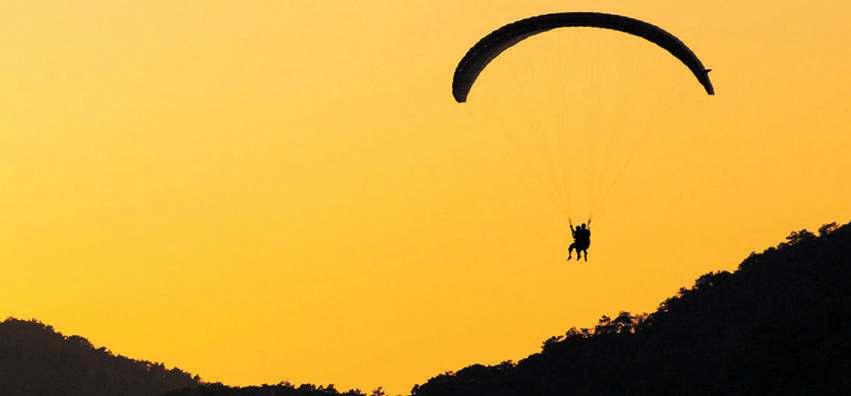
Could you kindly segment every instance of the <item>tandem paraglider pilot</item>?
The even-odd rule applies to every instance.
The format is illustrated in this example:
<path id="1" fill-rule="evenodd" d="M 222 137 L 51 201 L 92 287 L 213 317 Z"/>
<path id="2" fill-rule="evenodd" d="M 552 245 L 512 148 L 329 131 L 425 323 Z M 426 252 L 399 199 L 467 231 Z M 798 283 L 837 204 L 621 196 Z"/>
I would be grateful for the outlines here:
<path id="1" fill-rule="evenodd" d="M 584 253 L 584 259 L 587 263 L 588 258 L 587 251 L 590 246 L 590 240 L 591 232 L 590 228 L 591 220 L 589 219 L 587 223 L 580 224 L 578 227 L 574 227 L 571 219 L 570 224 L 571 233 L 574 240 L 569 247 L 569 254 L 567 258 L 567 261 L 571 260 L 573 251 L 575 250 L 577 254 L 577 260 L 581 260 Z"/>

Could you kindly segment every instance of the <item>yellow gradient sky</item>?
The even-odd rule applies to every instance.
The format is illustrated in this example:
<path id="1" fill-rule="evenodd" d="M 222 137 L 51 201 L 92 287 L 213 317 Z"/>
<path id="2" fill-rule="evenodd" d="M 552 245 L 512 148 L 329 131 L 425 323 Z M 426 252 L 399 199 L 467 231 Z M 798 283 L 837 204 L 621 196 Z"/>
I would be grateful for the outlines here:
<path id="1" fill-rule="evenodd" d="M 851 135 L 849 129 L 851 3 L 839 1 L 410 1 L 10 1 L 0 4 L 0 87 L 0 316 L 33 317 L 126 355 L 177 365 L 208 380 L 245 384 L 285 380 L 404 392 L 433 375 L 476 362 L 493 363 L 534 353 L 545 338 L 621 310 L 646 312 L 706 271 L 732 268 L 751 251 L 779 242 L 790 230 L 851 219 Z M 449 79 L 456 62 L 478 38 L 503 23 L 541 12 L 596 9 L 651 20 L 683 38 L 712 69 L 718 95 L 708 98 L 684 67 L 648 42 L 611 32 L 565 30 L 538 37 L 507 52 L 483 74 L 465 106 L 452 102 Z M 573 215 L 597 214 L 590 264 L 565 264 L 566 204 Z M 624 169 L 604 201 L 589 198 L 582 169 L 615 171 Z"/>

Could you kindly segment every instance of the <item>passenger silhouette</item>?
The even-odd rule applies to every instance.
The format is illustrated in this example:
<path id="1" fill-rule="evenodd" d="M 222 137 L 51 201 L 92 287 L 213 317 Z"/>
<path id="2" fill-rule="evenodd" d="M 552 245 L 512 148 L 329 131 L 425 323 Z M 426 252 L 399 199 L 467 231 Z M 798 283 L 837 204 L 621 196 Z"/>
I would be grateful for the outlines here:
<path id="1" fill-rule="evenodd" d="M 571 221 L 570 228 L 572 237 L 574 241 L 569 245 L 569 254 L 567 258 L 567 262 L 571 260 L 573 251 L 576 249 L 577 241 L 576 243 L 577 237 L 577 233 L 578 227 L 576 228 L 575 229 Z"/>
<path id="2" fill-rule="evenodd" d="M 591 236 L 590 226 L 591 220 L 589 219 L 586 226 L 585 222 L 578 227 L 574 227 L 571 220 L 570 225 L 571 232 L 574 240 L 569 247 L 569 254 L 567 258 L 567 261 L 571 260 L 573 251 L 576 250 L 577 254 L 577 260 L 583 259 L 583 252 L 584 254 L 584 259 L 587 263 L 588 257 L 587 251 L 590 246 L 590 234 Z"/>

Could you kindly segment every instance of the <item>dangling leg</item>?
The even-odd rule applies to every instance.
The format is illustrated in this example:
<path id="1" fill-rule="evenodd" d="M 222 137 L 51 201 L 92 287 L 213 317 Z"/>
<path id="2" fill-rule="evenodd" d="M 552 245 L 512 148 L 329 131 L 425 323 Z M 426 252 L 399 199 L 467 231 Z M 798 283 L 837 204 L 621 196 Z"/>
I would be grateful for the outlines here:
<path id="1" fill-rule="evenodd" d="M 567 258 L 567 261 L 570 261 L 572 257 L 572 253 L 575 248 L 576 250 L 576 244 L 574 241 L 569 247 L 569 254 Z M 578 254 L 578 249 L 577 252 Z"/>
<path id="2" fill-rule="evenodd" d="M 582 251 L 584 252 L 584 259 L 587 263 L 588 259 L 588 250 L 586 249 Z"/>

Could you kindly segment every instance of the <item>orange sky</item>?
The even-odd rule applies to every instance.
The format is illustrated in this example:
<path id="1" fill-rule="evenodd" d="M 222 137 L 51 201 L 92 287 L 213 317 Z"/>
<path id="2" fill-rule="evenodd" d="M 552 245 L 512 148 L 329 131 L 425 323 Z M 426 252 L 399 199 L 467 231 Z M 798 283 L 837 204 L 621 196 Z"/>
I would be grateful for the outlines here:
<path id="1" fill-rule="evenodd" d="M 184 2 L 156 1 L 7 1 L 0 5 L 0 45 L 6 51 L 0 75 L 0 214 L 0 316 L 34 317 L 128 356 L 160 361 L 230 384 L 290 381 L 405 392 L 430 376 L 476 362 L 493 363 L 534 353 L 544 339 L 622 309 L 644 313 L 706 271 L 734 268 L 748 253 L 778 242 L 791 230 L 851 219 L 849 100 L 851 96 L 850 3 L 831 1 L 718 2 L 642 1 L 515 2 L 381 1 L 344 2 L 222 1 Z M 651 20 L 683 38 L 713 71 L 718 96 L 708 98 L 683 65 L 652 45 L 614 32 L 565 30 L 536 37 L 505 53 L 484 72 L 465 106 L 452 102 L 450 80 L 455 63 L 478 38 L 503 23 L 538 13 L 567 10 L 603 10 Z M 593 210 L 596 216 L 590 264 L 565 264 L 566 212 L 579 217 Z M 610 180 L 614 186 L 608 195 L 593 193 Z"/>

